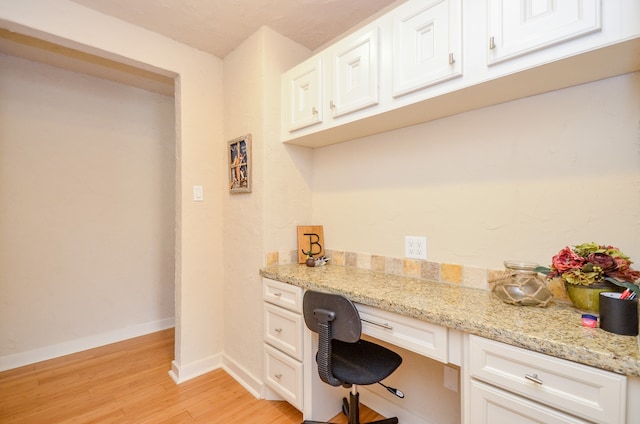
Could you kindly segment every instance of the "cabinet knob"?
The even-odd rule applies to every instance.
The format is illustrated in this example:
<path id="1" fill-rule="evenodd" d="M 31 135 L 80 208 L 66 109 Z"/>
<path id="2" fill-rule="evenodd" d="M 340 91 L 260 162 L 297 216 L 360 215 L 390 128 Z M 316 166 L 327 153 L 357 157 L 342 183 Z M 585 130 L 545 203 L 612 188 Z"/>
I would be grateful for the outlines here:
<path id="1" fill-rule="evenodd" d="M 274 296 L 279 297 L 283 296 L 282 295 L 282 293 L 278 292 L 274 293 Z"/>
<path id="2" fill-rule="evenodd" d="M 282 332 L 282 328 L 275 328 L 274 330 L 278 333 L 281 333 Z"/>
<path id="3" fill-rule="evenodd" d="M 489 49 L 495 49 L 496 45 L 495 44 L 495 40 L 494 36 L 491 36 L 489 42 Z"/>
<path id="4" fill-rule="evenodd" d="M 282 374 L 278 373 L 279 374 L 275 374 L 274 376 L 276 379 L 280 379 L 282 378 Z"/>
<path id="5" fill-rule="evenodd" d="M 330 101 L 330 107 L 331 109 L 335 109 L 335 105 L 333 101 Z"/>
<path id="6" fill-rule="evenodd" d="M 318 113 L 318 109 L 317 111 L 316 107 L 312 107 L 312 113 L 313 115 L 317 115 Z"/>

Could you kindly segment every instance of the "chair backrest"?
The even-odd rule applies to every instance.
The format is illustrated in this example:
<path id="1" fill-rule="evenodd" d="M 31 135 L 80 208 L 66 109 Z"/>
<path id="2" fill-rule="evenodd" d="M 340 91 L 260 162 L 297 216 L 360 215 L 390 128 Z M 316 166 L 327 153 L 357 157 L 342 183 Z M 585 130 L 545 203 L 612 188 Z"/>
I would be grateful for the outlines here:
<path id="1" fill-rule="evenodd" d="M 305 323 L 310 330 L 318 333 L 318 324 L 331 316 L 331 339 L 336 339 L 345 342 L 352 343 L 356 342 L 360 339 L 362 327 L 359 314 L 354 304 L 348 299 L 341 295 L 317 292 L 315 291 L 306 291 L 303 300 L 303 311 Z"/>
<path id="2" fill-rule="evenodd" d="M 322 381 L 333 386 L 338 386 L 346 383 L 334 377 L 332 371 L 332 340 L 337 340 L 349 343 L 354 343 L 360 340 L 362 327 L 358 311 L 350 300 L 340 295 L 310 291 L 306 291 L 303 300 L 303 313 L 306 325 L 310 330 L 319 334 L 318 351 L 316 358 L 318 366 L 318 373 Z"/>

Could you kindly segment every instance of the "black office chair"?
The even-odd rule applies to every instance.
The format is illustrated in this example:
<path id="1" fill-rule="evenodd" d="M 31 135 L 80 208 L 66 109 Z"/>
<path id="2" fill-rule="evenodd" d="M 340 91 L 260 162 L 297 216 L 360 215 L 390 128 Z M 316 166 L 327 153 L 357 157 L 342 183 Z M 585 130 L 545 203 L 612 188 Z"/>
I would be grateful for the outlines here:
<path id="1" fill-rule="evenodd" d="M 380 382 L 394 372 L 402 362 L 402 358 L 396 353 L 382 346 L 360 339 L 362 327 L 358 311 L 350 300 L 339 295 L 307 291 L 303 299 L 303 310 L 305 322 L 309 329 L 319 334 L 319 344 L 316 359 L 318 366 L 318 372 L 322 381 L 332 386 L 343 386 L 351 389 L 349 400 L 343 399 L 343 413 L 349 417 L 348 424 L 359 424 L 359 395 L 356 385 L 368 385 L 378 383 L 397 396 L 404 397 L 401 391 L 384 385 Z M 374 422 L 376 424 L 398 424 L 398 419 L 394 417 Z M 318 424 L 318 421 L 304 421 L 303 424 Z"/>

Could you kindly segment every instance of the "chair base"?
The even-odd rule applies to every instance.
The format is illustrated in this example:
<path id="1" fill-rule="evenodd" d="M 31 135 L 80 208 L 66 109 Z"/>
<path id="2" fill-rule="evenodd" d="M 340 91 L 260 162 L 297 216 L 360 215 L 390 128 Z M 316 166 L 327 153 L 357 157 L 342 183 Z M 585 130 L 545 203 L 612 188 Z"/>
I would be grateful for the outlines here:
<path id="1" fill-rule="evenodd" d="M 359 393 L 353 389 L 350 395 L 348 403 L 346 398 L 343 399 L 343 406 L 342 410 L 345 415 L 348 416 L 348 424 L 365 424 L 360 422 L 359 415 Z M 398 424 L 398 420 L 396 417 L 392 417 L 367 423 L 366 424 Z M 306 420 L 301 424 L 332 424 L 328 422 L 312 421 Z M 355 385 L 353 387 L 355 390 Z"/>

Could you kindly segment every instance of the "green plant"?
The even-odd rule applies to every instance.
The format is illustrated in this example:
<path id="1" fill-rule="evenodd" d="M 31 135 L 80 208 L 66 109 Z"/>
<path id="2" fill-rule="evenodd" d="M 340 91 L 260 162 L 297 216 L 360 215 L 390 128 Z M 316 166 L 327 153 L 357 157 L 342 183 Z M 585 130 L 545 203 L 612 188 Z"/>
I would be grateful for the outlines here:
<path id="1" fill-rule="evenodd" d="M 600 282 L 606 281 L 628 289 L 640 295 L 640 287 L 635 283 L 640 277 L 640 272 L 631 268 L 632 261 L 616 247 L 601 245 L 594 243 L 583 243 L 572 248 L 566 247 L 553 257 L 551 267 L 536 267 L 536 272 L 546 274 L 548 278 L 560 278 L 569 284 L 588 286 Z"/>

